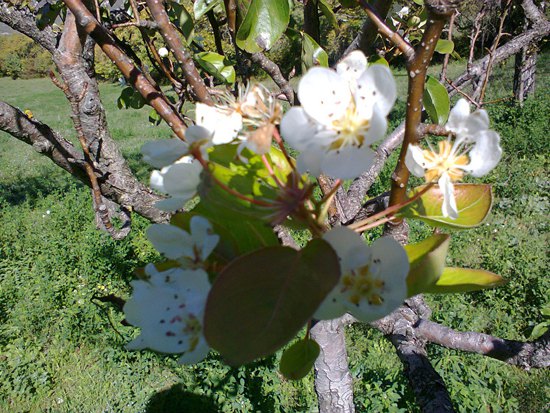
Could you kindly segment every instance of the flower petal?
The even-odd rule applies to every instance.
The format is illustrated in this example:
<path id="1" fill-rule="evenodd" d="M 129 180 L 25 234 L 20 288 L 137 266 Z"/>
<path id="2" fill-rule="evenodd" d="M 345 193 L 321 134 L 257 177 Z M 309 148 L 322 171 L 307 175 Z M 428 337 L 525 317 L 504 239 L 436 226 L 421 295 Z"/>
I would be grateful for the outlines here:
<path id="1" fill-rule="evenodd" d="M 203 360 L 209 354 L 210 348 L 208 344 L 205 339 L 201 336 L 198 343 L 193 350 L 187 351 L 177 360 L 181 364 L 187 364 L 185 365 L 195 364 Z"/>
<path id="2" fill-rule="evenodd" d="M 142 146 L 141 151 L 144 161 L 157 168 L 162 168 L 171 164 L 187 153 L 189 149 L 189 145 L 179 139 L 171 139 L 169 140 L 163 140 L 147 142 Z"/>
<path id="3" fill-rule="evenodd" d="M 223 110 L 219 108 L 200 103 L 196 103 L 196 121 L 197 125 L 202 126 L 213 132 L 212 139 L 213 144 L 218 145 L 228 143 L 235 139 L 242 128 L 242 117 L 238 112 Z"/>
<path id="4" fill-rule="evenodd" d="M 321 165 L 321 171 L 330 176 L 340 179 L 354 179 L 369 169 L 374 164 L 375 156 L 375 152 L 364 144 L 360 149 L 354 146 L 346 146 L 337 151 L 332 150 L 324 154 Z"/>
<path id="5" fill-rule="evenodd" d="M 323 235 L 323 239 L 328 242 L 335 251 L 340 260 L 341 270 L 342 274 L 346 273 L 354 269 L 367 264 L 370 260 L 370 254 L 369 249 L 361 236 L 354 231 L 344 226 L 334 227 Z"/>
<path id="6" fill-rule="evenodd" d="M 298 87 L 298 95 L 304 111 L 312 118 L 320 124 L 330 127 L 334 121 L 342 118 L 345 114 L 351 102 L 352 97 L 349 82 L 334 71 L 330 69 L 319 67 L 314 67 L 306 73 L 301 80 Z"/>
<path id="7" fill-rule="evenodd" d="M 419 146 L 415 145 L 409 145 L 407 149 L 405 160 L 405 164 L 411 173 L 415 176 L 419 177 L 423 177 L 425 169 L 426 161 L 424 157 L 423 150 Z"/>
<path id="8" fill-rule="evenodd" d="M 447 129 L 452 131 L 456 133 L 462 129 L 462 125 L 467 119 L 470 115 L 470 107 L 467 101 L 463 98 L 458 101 L 450 112 L 446 126 Z"/>
<path id="9" fill-rule="evenodd" d="M 345 314 L 347 311 L 346 307 L 342 301 L 341 295 L 339 291 L 340 288 L 339 283 L 327 296 L 316 311 L 313 316 L 313 318 L 321 320 L 328 320 L 332 319 L 337 318 Z"/>
<path id="10" fill-rule="evenodd" d="M 195 194 L 200 183 L 200 175 L 202 171 L 202 166 L 198 161 L 194 161 L 191 163 L 177 163 L 167 167 L 165 172 L 163 174 L 163 184 L 165 192 L 176 197 L 191 199 Z"/>
<path id="11" fill-rule="evenodd" d="M 387 129 L 387 122 L 386 117 L 378 108 L 374 108 L 370 120 L 370 124 L 367 132 L 364 134 L 365 140 L 362 145 L 370 145 L 381 140 L 385 136 Z"/>
<path id="12" fill-rule="evenodd" d="M 454 186 L 450 178 L 446 172 L 441 175 L 441 176 L 438 182 L 439 187 L 443 195 L 442 213 L 444 217 L 454 219 L 458 218 L 458 211 L 454 194 Z"/>
<path id="13" fill-rule="evenodd" d="M 480 133 L 475 142 L 474 146 L 469 153 L 470 162 L 464 169 L 468 171 L 473 177 L 480 177 L 487 174 L 490 171 L 498 164 L 502 155 L 502 150 L 499 144 L 500 142 L 500 137 L 498 133 L 492 130 L 488 130 Z"/>
<path id="14" fill-rule="evenodd" d="M 357 88 L 355 92 L 355 99 L 358 110 L 365 111 L 367 115 L 371 111 L 370 107 L 377 106 L 385 117 L 390 112 L 395 102 L 397 95 L 395 80 L 389 68 L 383 65 L 378 64 L 374 64 L 369 67 L 357 81 Z"/>
<path id="15" fill-rule="evenodd" d="M 322 173 L 321 166 L 322 160 L 325 154 L 321 148 L 316 147 L 312 147 L 300 153 L 297 160 L 297 168 L 300 173 L 308 173 L 313 176 L 318 177 Z"/>
<path id="16" fill-rule="evenodd" d="M 339 75 L 349 80 L 347 82 L 354 83 L 363 73 L 367 67 L 367 59 L 364 54 L 364 53 L 358 50 L 354 50 L 343 58 L 336 66 L 336 70 Z"/>
<path id="17" fill-rule="evenodd" d="M 206 219 L 200 216 L 193 216 L 190 221 L 190 225 L 191 233 L 194 244 L 199 251 L 199 253 L 201 260 L 205 260 L 212 252 L 218 243 L 220 238 L 217 234 L 214 234 L 211 223 Z"/>
<path id="18" fill-rule="evenodd" d="M 167 224 L 154 224 L 149 226 L 146 232 L 146 236 L 156 249 L 170 259 L 175 259 L 186 256 L 187 257 L 194 257 L 193 247 L 194 243 L 190 234 L 178 227 Z"/>
<path id="19" fill-rule="evenodd" d="M 376 266 L 376 273 L 372 276 L 384 282 L 379 294 L 382 299 L 381 304 L 370 303 L 364 298 L 357 307 L 354 306 L 350 307 L 350 312 L 361 321 L 366 322 L 371 322 L 387 315 L 400 306 L 407 297 L 407 290 L 406 279 L 409 269 L 409 262 L 408 257 L 403 247 L 391 237 L 383 237 L 378 239 L 372 244 L 370 248 L 372 256 L 371 260 L 373 270 Z"/>
<path id="20" fill-rule="evenodd" d="M 287 143 L 293 148 L 301 152 L 309 146 L 312 138 L 313 138 L 316 126 L 301 107 L 293 107 L 285 114 L 281 121 L 280 130 L 282 136 Z"/>
<path id="21" fill-rule="evenodd" d="M 168 212 L 176 211 L 183 208 L 184 206 L 190 198 L 171 197 L 167 199 L 155 202 L 155 207 L 160 210 Z"/>

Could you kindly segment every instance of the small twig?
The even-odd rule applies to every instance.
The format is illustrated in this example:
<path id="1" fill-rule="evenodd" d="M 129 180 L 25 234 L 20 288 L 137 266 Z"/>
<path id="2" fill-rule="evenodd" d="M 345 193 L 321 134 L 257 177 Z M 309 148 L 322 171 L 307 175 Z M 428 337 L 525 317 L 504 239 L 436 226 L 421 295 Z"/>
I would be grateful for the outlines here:
<path id="1" fill-rule="evenodd" d="M 454 84 L 452 80 L 446 77 L 445 80 L 455 91 L 464 97 L 474 105 L 478 108 L 481 106 L 478 102 L 474 100 L 471 96 L 461 90 Z"/>
<path id="2" fill-rule="evenodd" d="M 114 24 L 111 26 L 113 30 L 114 29 L 126 27 L 133 27 L 144 28 L 152 30 L 158 29 L 158 25 L 154 22 L 153 22 L 146 20 L 141 20 L 137 22 L 129 22 L 117 24 Z"/>
<path id="3" fill-rule="evenodd" d="M 367 2 L 366 0 L 359 0 L 360 5 L 364 8 L 368 16 L 378 28 L 379 33 L 385 37 L 389 40 L 410 60 L 414 57 L 415 52 L 413 47 L 402 37 L 397 33 L 391 29 L 385 23 L 377 14 L 373 9 Z"/>
<path id="4" fill-rule="evenodd" d="M 193 92 L 202 103 L 213 105 L 214 103 L 203 80 L 200 76 L 191 56 L 181 39 L 178 32 L 170 21 L 167 13 L 161 0 L 146 0 L 149 9 L 154 20 L 158 25 L 159 30 L 164 40 L 174 54 L 181 65 L 183 70 L 185 79 L 192 88 Z"/>
<path id="5" fill-rule="evenodd" d="M 223 56 L 225 54 L 224 53 L 221 36 L 219 28 L 219 25 L 213 10 L 209 10 L 206 14 L 213 31 L 214 39 L 216 47 L 217 53 Z"/>
<path id="6" fill-rule="evenodd" d="M 445 54 L 445 55 L 440 76 L 441 81 L 446 78 L 447 71 L 450 58 L 450 53 Z M 457 16 L 457 12 L 455 12 L 451 17 L 449 22 L 448 35 L 447 40 L 452 41 L 454 24 L 456 16 Z"/>
<path id="7" fill-rule="evenodd" d="M 294 92 L 288 81 L 284 76 L 281 71 L 278 65 L 273 62 L 262 53 L 258 52 L 250 55 L 250 59 L 257 64 L 270 76 L 280 89 L 281 91 L 286 97 L 289 103 L 292 105 L 295 103 L 295 97 Z"/>
<path id="8" fill-rule="evenodd" d="M 67 86 L 57 79 L 54 73 L 50 71 L 50 77 L 53 83 L 64 93 L 70 104 L 72 112 L 71 118 L 73 122 L 77 135 L 79 141 L 83 151 L 85 163 L 84 168 L 90 180 L 92 191 L 94 207 L 95 212 L 107 232 L 115 239 L 123 239 L 129 232 L 131 228 L 127 227 L 120 231 L 115 228 L 112 224 L 108 209 L 103 202 L 103 197 L 97 177 L 95 174 L 94 162 L 87 143 L 79 116 L 80 110 L 80 104 L 87 92 L 88 86 L 89 85 L 85 84 L 80 95 L 76 98 L 71 94 Z"/>
<path id="9" fill-rule="evenodd" d="M 101 15 L 99 2 L 98 0 L 94 0 L 94 4 L 96 13 L 96 17 L 99 23 L 100 21 L 101 23 Z"/>

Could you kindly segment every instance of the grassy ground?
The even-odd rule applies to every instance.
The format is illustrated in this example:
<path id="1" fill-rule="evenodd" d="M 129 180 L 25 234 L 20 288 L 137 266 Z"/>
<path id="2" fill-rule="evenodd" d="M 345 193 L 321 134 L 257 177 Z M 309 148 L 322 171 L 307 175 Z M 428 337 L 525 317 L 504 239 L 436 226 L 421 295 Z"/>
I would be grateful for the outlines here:
<path id="1" fill-rule="evenodd" d="M 143 235 L 147 223 L 137 217 L 130 237 L 117 243 L 95 230 L 88 191 L 26 145 L 0 132 L 0 412 L 251 412 L 315 412 L 311 375 L 298 384 L 285 381 L 275 372 L 275 357 L 238 369 L 227 368 L 214 354 L 196 367 L 177 366 L 176 358 L 147 352 L 127 352 L 123 347 L 137 332 L 120 324 L 121 312 L 94 297 L 111 293 L 126 296 L 133 270 L 157 256 Z M 484 225 L 473 231 L 454 234 L 448 264 L 484 268 L 504 275 L 509 281 L 505 287 L 481 293 L 429 297 L 435 319 L 461 330 L 476 330 L 518 340 L 527 340 L 533 326 L 542 320 L 539 310 L 548 302 L 548 168 L 547 117 L 550 110 L 550 87 L 542 82 L 537 98 L 529 101 L 523 109 L 504 102 L 489 107 L 494 126 L 502 134 L 505 159 L 485 181 L 493 184 L 496 196 L 493 213 Z M 525 372 L 493 360 L 430 346 L 429 350 L 436 369 L 444 376 L 458 411 L 539 412 L 548 407 L 550 374 L 546 371 Z M 348 329 L 350 365 L 355 381 L 357 411 L 398 412 L 417 411 L 398 362 L 388 342 L 373 331 L 359 325 Z M 71 140 L 73 136 L 66 103 L 61 93 L 47 80 L 0 80 L 0 99 L 30 111 Z M 101 91 L 111 130 L 135 171 L 145 180 L 149 170 L 139 161 L 138 148 L 147 140 L 170 135 L 167 127 L 151 127 L 147 122 L 147 110 L 116 110 L 116 99 L 121 89 L 115 85 L 103 85 Z M 490 99 L 510 95 L 510 72 L 503 66 L 491 91 Z M 429 232 L 425 226 L 413 224 L 412 238 L 419 238 Z M 404 104 L 400 101 L 392 119 L 395 124 L 402 115 Z M 370 195 L 386 189 L 379 180 Z M 399 89 L 403 89 L 406 77 L 398 74 Z M 390 176 L 390 167 L 381 177 Z"/>

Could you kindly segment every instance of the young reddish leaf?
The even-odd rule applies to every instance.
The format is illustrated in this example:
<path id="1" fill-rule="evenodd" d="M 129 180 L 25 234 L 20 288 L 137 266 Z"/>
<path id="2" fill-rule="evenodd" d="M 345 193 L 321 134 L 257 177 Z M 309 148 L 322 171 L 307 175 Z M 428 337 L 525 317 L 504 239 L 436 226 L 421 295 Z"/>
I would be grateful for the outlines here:
<path id="1" fill-rule="evenodd" d="M 504 284 L 506 281 L 499 275 L 483 270 L 469 269 L 448 267 L 444 269 L 442 274 L 435 284 L 429 287 L 425 292 L 432 293 L 451 293 L 475 291 L 488 288 L 492 288 Z"/>
<path id="2" fill-rule="evenodd" d="M 311 317 L 326 296 L 337 283 L 339 276 L 339 263 L 336 254 L 327 242 L 315 238 L 301 252 L 285 247 L 267 247 L 243 256 L 233 261 L 217 277 L 210 292 L 206 307 L 204 325 L 204 334 L 209 344 L 226 358 L 227 362 L 233 365 L 244 364 L 272 353 L 291 340 Z"/>
<path id="3" fill-rule="evenodd" d="M 320 352 L 320 347 L 314 340 L 307 338 L 295 343 L 283 352 L 280 362 L 280 372 L 287 378 L 293 380 L 299 380 L 305 377 L 311 370 Z"/>
<path id="4" fill-rule="evenodd" d="M 429 190 L 417 200 L 399 211 L 397 215 L 401 217 L 419 219 L 435 227 L 445 227 L 457 229 L 465 229 L 474 227 L 480 225 L 489 214 L 492 204 L 492 194 L 490 185 L 478 184 L 460 184 L 454 184 L 455 192 L 455 196 L 458 212 L 458 218 L 454 219 L 443 217 L 442 213 L 443 195 L 438 186 L 436 185 Z M 425 186 L 420 186 L 412 190 L 409 197 L 422 190 Z"/>
<path id="5" fill-rule="evenodd" d="M 437 282 L 443 271 L 450 238 L 448 234 L 436 234 L 418 243 L 406 245 L 405 249 L 409 258 L 410 268 L 407 278 L 408 296 L 410 297 L 425 291 Z"/>

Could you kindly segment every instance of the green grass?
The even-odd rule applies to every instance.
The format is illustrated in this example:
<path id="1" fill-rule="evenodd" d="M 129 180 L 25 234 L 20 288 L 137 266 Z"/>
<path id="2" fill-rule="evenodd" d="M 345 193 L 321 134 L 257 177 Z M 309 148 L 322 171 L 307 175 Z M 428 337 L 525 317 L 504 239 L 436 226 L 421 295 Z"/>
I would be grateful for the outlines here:
<path id="1" fill-rule="evenodd" d="M 124 350 L 124 346 L 138 331 L 120 324 L 123 316 L 113 305 L 99 301 L 95 297 L 113 293 L 127 298 L 134 269 L 158 257 L 143 235 L 148 223 L 136 216 L 129 238 L 115 242 L 95 229 L 89 191 L 27 145 L 0 133 L 0 412 L 218 412 L 315 412 L 312 374 L 298 384 L 285 381 L 277 373 L 275 356 L 239 369 L 227 367 L 215 353 L 197 366 L 178 366 L 176 357 Z M 538 311 L 548 302 L 549 282 L 546 274 L 548 266 L 548 168 L 547 115 L 550 111 L 549 84 L 543 82 L 536 98 L 528 101 L 523 109 L 505 102 L 488 107 L 494 127 L 501 133 L 505 155 L 502 163 L 483 180 L 494 185 L 495 199 L 493 211 L 485 224 L 477 229 L 453 234 L 448 264 L 487 269 L 503 275 L 509 283 L 499 289 L 469 294 L 427 297 L 434 311 L 433 318 L 460 330 L 476 330 L 511 339 L 526 340 L 533 326 L 542 320 Z M 494 360 L 429 346 L 430 358 L 447 383 L 457 411 L 541 412 L 548 406 L 550 373 L 546 371 L 525 372 Z M 375 331 L 356 324 L 348 330 L 350 366 L 355 382 L 355 399 L 358 412 L 400 412 L 417 411 L 399 361 L 390 344 Z M 139 160 L 139 148 L 146 140 L 171 136 L 167 127 L 151 127 L 147 121 L 148 110 L 116 110 L 116 100 L 121 89 L 117 85 L 103 84 L 100 88 L 112 133 L 138 175 L 146 181 L 149 169 Z M 29 109 L 40 119 L 74 141 L 68 106 L 60 92 L 46 79 L 22 80 L 0 79 L 1 98 L 22 109 Z M 496 84 L 488 93 L 493 100 L 510 93 L 509 66 L 497 69 Z M 384 191 L 392 167 L 388 167 L 369 195 Z M 411 233 L 413 241 L 429 233 L 429 227 L 413 222 Z M 405 112 L 402 100 L 392 115 L 392 125 L 397 124 Z M 400 90 L 404 87 L 405 76 L 397 76 Z M 453 74 L 461 69 L 453 64 Z"/>

